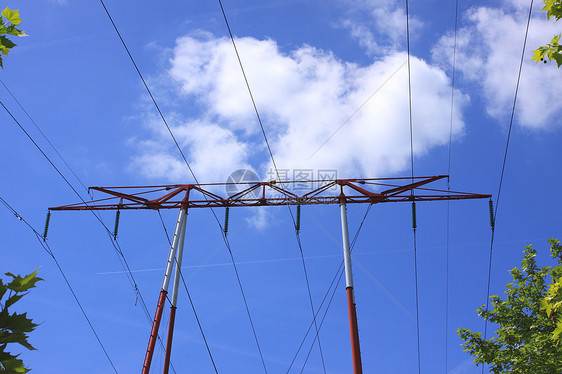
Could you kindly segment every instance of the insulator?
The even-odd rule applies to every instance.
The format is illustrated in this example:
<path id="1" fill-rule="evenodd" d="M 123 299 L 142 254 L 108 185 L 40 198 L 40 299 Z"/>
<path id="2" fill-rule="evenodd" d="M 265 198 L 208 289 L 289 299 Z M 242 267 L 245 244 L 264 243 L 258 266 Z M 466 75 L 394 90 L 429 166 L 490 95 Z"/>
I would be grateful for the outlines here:
<path id="1" fill-rule="evenodd" d="M 492 229 L 493 231 L 495 227 L 494 211 L 493 207 L 493 203 L 491 199 L 489 201 L 489 209 L 490 221 L 490 225 Z"/>
<path id="2" fill-rule="evenodd" d="M 50 222 L 50 218 L 51 214 L 50 209 L 47 213 L 46 219 L 43 236 L 43 240 L 45 241 L 47 236 L 48 231 Z"/>
<path id="3" fill-rule="evenodd" d="M 300 231 L 300 227 L 301 211 L 301 204 L 297 205 L 296 226 L 295 224 L 296 231 Z"/>
<path id="4" fill-rule="evenodd" d="M 228 205 L 225 209 L 225 216 L 224 229 L 224 233 L 226 234 L 228 233 L 229 217 L 229 208 Z"/>
<path id="5" fill-rule="evenodd" d="M 118 209 L 116 213 L 115 223 L 114 230 L 114 239 L 118 238 L 117 237 L 119 225 L 120 217 L 120 210 Z"/>
<path id="6" fill-rule="evenodd" d="M 412 226 L 414 230 L 417 228 L 416 208 L 416 206 L 415 201 L 412 201 Z"/>

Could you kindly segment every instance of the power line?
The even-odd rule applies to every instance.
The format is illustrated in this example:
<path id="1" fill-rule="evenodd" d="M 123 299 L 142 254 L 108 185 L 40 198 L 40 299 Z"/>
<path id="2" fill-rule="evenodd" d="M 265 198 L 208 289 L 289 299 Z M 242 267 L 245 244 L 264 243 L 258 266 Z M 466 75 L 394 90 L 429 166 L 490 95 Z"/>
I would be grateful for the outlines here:
<path id="1" fill-rule="evenodd" d="M 52 143 L 46 135 L 41 129 L 28 112 L 3 81 L 0 78 L 0 82 L 6 90 L 14 100 L 29 119 L 47 142 L 66 166 L 71 172 L 76 179 L 82 186 L 87 192 L 88 189 L 72 168 L 70 166 L 57 149 Z"/>
<path id="2" fill-rule="evenodd" d="M 324 295 L 323 299 L 314 316 L 313 320 L 310 324 L 291 362 L 286 372 L 288 374 L 297 358 L 307 338 L 310 331 L 314 325 L 321 310 L 333 286 L 333 291 L 329 303 L 328 303 L 318 329 L 320 329 L 326 316 L 334 296 L 343 274 L 344 261 L 342 260 L 327 290 Z M 350 250 L 353 251 L 356 242 L 366 219 L 371 209 L 372 205 L 369 205 L 357 230 L 352 241 Z M 314 343 L 318 335 L 316 335 L 310 347 L 305 361 L 303 365 L 303 370 L 314 344 Z M 334 286 L 334 282 L 338 279 L 339 274 L 339 279 Z"/>
<path id="3" fill-rule="evenodd" d="M 138 67 L 114 21 L 105 4 L 103 0 L 99 0 L 104 9 L 112 25 L 118 36 L 130 59 L 143 84 L 153 103 L 166 127 L 175 144 L 188 168 L 195 180 L 195 176 L 191 167 L 172 131 L 154 97 L 150 89 Z"/>
<path id="4" fill-rule="evenodd" d="M 526 45 L 531 17 L 533 4 L 533 0 L 531 0 L 529 10 L 526 27 L 521 56 L 516 85 L 513 104 L 511 114 L 508 132 L 499 183 L 494 213 L 492 219 L 493 224 L 491 236 L 489 256 L 488 278 L 487 285 L 486 310 L 488 310 L 489 305 L 491 281 L 492 261 L 493 247 L 495 231 L 495 225 L 499 204 L 504 175 L 508 152 L 516 105 L 518 92 L 524 59 Z M 488 318 L 485 319 L 484 336 L 485 341 L 487 337 Z M 485 364 L 482 367 L 482 373 L 484 373 Z"/>
<path id="5" fill-rule="evenodd" d="M 230 245 L 226 233 L 223 233 L 223 237 L 229 252 L 232 262 L 235 273 L 242 295 L 247 314 L 248 315 L 254 337 L 258 350 L 265 373 L 267 374 L 267 370 L 257 335 L 253 321 L 251 317 L 247 301 L 242 287 L 241 280 L 239 274 Z"/>
<path id="6" fill-rule="evenodd" d="M 233 35 L 223 6 L 221 0 L 218 0 L 225 22 L 232 43 L 243 75 L 248 92 L 250 96 L 255 113 L 263 136 L 271 159 L 278 178 L 280 179 L 278 169 L 264 128 L 257 106 L 244 69 Z"/>
<path id="7" fill-rule="evenodd" d="M 114 238 L 110 230 L 99 216 L 92 210 L 92 214 L 105 229 L 116 252 L 121 265 L 126 272 L 128 279 L 136 294 L 140 299 L 145 313 L 150 323 L 151 318 L 142 295 L 122 250 L 116 238 Z M 64 181 L 85 205 L 89 205 L 85 200 L 49 157 L 15 117 L 1 100 L 0 104 L 8 114 L 49 163 Z M 159 335 L 157 339 L 160 339 Z"/>
<path id="8" fill-rule="evenodd" d="M 235 41 L 221 0 L 218 0 L 229 35 L 244 79 L 256 116 L 259 126 L 265 142 L 278 180 L 281 180 L 278 168 L 274 158 L 272 150 L 264 128 L 264 126 L 255 101 L 246 73 Z M 300 236 L 296 227 L 296 221 L 291 208 L 287 206 L 290 214 L 299 248 L 301 255 L 306 284 L 313 317 L 315 316 L 314 309 L 308 276 L 301 243 Z M 314 317 L 314 322 L 316 329 L 316 334 L 318 338 L 318 345 L 324 373 L 326 373 L 326 369 L 322 350 L 318 333 L 318 328 Z M 264 363 L 264 369 L 267 371 Z"/>
<path id="9" fill-rule="evenodd" d="M 182 150 L 165 118 L 152 93 L 127 46 L 107 8 L 102 0 L 100 1 L 111 23 L 136 70 L 160 116 L 175 144 L 196 183 L 199 184 L 199 182 L 185 155 Z M 229 252 L 235 271 L 238 282 L 243 298 L 246 309 L 257 345 L 260 356 L 265 370 L 265 364 L 253 322 L 249 310 L 242 286 L 231 249 L 226 236 L 223 232 L 223 238 Z M 223 231 L 222 226 L 214 210 L 211 207 L 211 211 L 221 230 L 221 233 Z"/>
<path id="10" fill-rule="evenodd" d="M 316 155 L 338 132 L 354 118 L 357 113 L 359 113 L 366 104 L 382 89 L 383 89 L 388 82 L 398 73 L 407 62 L 405 61 L 393 71 L 377 88 L 355 111 L 344 120 L 334 132 L 332 132 L 330 136 L 312 153 L 308 157 L 305 161 L 308 161 Z"/>
<path id="11" fill-rule="evenodd" d="M 454 32 L 453 58 L 452 65 L 451 105 L 450 116 L 449 141 L 448 155 L 447 190 L 450 191 L 451 160 L 452 148 L 452 135 L 454 111 L 455 74 L 456 70 L 456 56 L 457 40 L 458 18 L 459 1 L 456 0 L 455 5 Z M 449 254 L 450 232 L 450 201 L 447 199 L 446 236 L 446 281 L 445 304 L 445 356 L 444 365 L 446 374 L 448 371 L 448 341 L 449 319 Z"/>
<path id="12" fill-rule="evenodd" d="M 320 329 L 323 324 L 336 292 L 338 288 L 344 274 L 344 262 L 343 259 L 338 270 L 339 274 L 338 280 L 332 292 L 332 294 L 328 303 L 325 311 L 320 322 Z M 357 240 L 360 232 L 372 206 L 373 205 L 369 205 L 352 241 L 350 251 L 352 251 L 355 246 Z M 314 344 L 314 339 L 308 352 L 305 362 L 301 371 L 302 374 L 307 361 L 310 355 L 312 348 Z M 331 281 L 333 282 L 335 278 Z"/>
<path id="13" fill-rule="evenodd" d="M 410 51 L 409 10 L 409 1 L 406 0 L 405 4 L 406 18 L 407 50 L 408 72 L 408 93 L 409 115 L 410 143 L 410 152 L 411 170 L 412 184 L 414 181 L 414 159 L 413 136 L 412 102 L 411 74 Z M 418 373 L 421 373 L 420 341 L 419 314 L 418 280 L 417 248 L 416 222 L 415 209 L 414 191 L 412 188 L 413 232 L 414 262 L 415 284 L 416 323 L 417 345 Z"/>
<path id="14" fill-rule="evenodd" d="M 318 340 L 318 346 L 321 358 L 322 365 L 324 373 L 326 373 L 326 368 L 322 348 L 319 337 L 319 329 L 317 325 L 315 309 L 314 308 L 312 296 L 308 276 L 308 274 L 304 257 L 299 231 L 297 229 L 297 240 L 301 256 L 301 259 L 306 282 L 311 311 L 316 332 L 316 337 Z M 303 364 L 303 371 L 305 366 Z M 302 374 L 302 369 L 301 372 Z"/>
<path id="15" fill-rule="evenodd" d="M 156 60 L 153 58 L 154 63 L 180 88 L 183 92 L 187 94 L 190 98 L 209 118 L 213 122 L 221 128 L 248 156 L 249 154 L 248 150 L 237 140 L 233 133 L 223 126 L 213 114 L 211 114 L 209 109 L 197 99 L 194 95 L 187 91 L 179 81 L 175 79 L 173 75 Z"/>
<path id="16" fill-rule="evenodd" d="M 196 320 L 205 345 L 213 366 L 215 373 L 218 374 L 218 370 L 217 368 L 204 332 L 199 318 L 197 313 L 192 299 L 182 272 L 176 258 L 174 256 L 175 266 L 179 268 L 179 273 L 187 295 Z M 158 214 L 163 228 L 167 239 L 170 245 L 172 245 L 168 232 L 165 225 L 161 214 L 158 209 Z"/>
<path id="17" fill-rule="evenodd" d="M 4 206 L 30 229 L 36 237 L 39 243 L 48 255 L 52 258 L 56 265 L 64 280 L 72 295 L 88 324 L 97 341 L 114 371 L 114 372 L 118 374 L 117 370 L 99 336 L 82 305 L 77 296 L 70 282 L 57 259 L 54 253 L 47 242 L 42 239 L 42 235 L 26 220 L 21 215 L 16 212 L 14 208 L 1 197 L 0 200 Z"/>

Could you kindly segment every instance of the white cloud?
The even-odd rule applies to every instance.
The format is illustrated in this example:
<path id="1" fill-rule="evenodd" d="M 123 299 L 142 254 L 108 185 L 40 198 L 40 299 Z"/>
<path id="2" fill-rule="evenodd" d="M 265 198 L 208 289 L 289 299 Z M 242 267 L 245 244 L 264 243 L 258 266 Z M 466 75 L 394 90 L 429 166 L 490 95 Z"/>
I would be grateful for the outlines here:
<path id="1" fill-rule="evenodd" d="M 282 169 L 337 169 L 340 176 L 357 176 L 374 177 L 403 171 L 408 166 L 410 150 L 406 54 L 395 52 L 365 67 L 339 60 L 331 53 L 305 45 L 287 54 L 281 52 L 275 41 L 247 38 L 237 40 L 244 67 L 278 166 Z M 230 40 L 200 33 L 178 39 L 170 60 L 170 72 L 186 92 L 196 97 L 221 124 L 242 143 L 248 154 L 225 131 L 208 119 L 205 113 L 198 112 L 183 120 L 178 114 L 174 120 L 174 132 L 200 181 L 222 181 L 235 169 L 252 166 L 263 179 L 270 168 L 269 156 L 235 55 Z M 448 143 L 450 116 L 450 83 L 444 71 L 412 56 L 412 77 L 415 151 L 417 155 L 423 154 L 433 147 Z M 144 142 L 133 166 L 145 175 L 174 180 L 187 174 L 176 149 L 166 144 L 172 143 L 160 124 L 152 124 L 155 140 Z M 457 91 L 453 136 L 460 135 L 464 126 L 461 111 L 468 98 Z"/>
<path id="2" fill-rule="evenodd" d="M 269 226 L 271 222 L 271 211 L 269 211 L 264 207 L 256 207 L 254 214 L 246 218 L 245 221 L 249 226 L 260 230 L 265 228 Z"/>
<path id="3" fill-rule="evenodd" d="M 239 168 L 250 168 L 246 161 L 245 145 L 237 142 L 218 125 L 198 120 L 194 121 L 183 121 L 174 126 L 172 130 L 182 149 L 188 161 L 191 168 L 199 181 L 203 183 L 216 182 L 223 182 L 232 171 Z M 169 134 L 162 132 L 162 124 L 154 124 L 154 130 L 158 139 L 144 141 L 137 145 L 141 153 L 133 159 L 131 170 L 148 178 L 155 179 L 193 181 L 192 176 L 182 157 L 177 157 L 178 149 L 163 144 L 173 144 Z"/>
<path id="4" fill-rule="evenodd" d="M 351 34 L 369 55 L 379 56 L 383 56 L 400 49 L 405 49 L 406 43 L 406 14 L 402 3 L 395 0 L 388 1 L 378 0 L 354 0 L 345 2 L 348 6 L 347 11 L 348 14 L 344 16 L 342 26 L 350 30 Z M 410 37 L 417 35 L 424 26 L 423 22 L 410 14 L 409 19 Z"/>
<path id="5" fill-rule="evenodd" d="M 502 9 L 486 7 L 472 8 L 467 15 L 468 26 L 459 30 L 457 46 L 457 68 L 466 79 L 480 86 L 486 103 L 487 113 L 502 123 L 508 123 L 512 108 L 528 12 L 528 6 L 517 0 L 506 1 L 506 6 Z M 546 66 L 530 61 L 534 50 L 540 45 L 547 43 L 558 30 L 552 22 L 547 22 L 544 14 L 538 14 L 531 20 L 516 109 L 516 122 L 523 127 L 535 129 L 552 127 L 561 124 L 556 120 L 562 113 L 562 107 L 556 99 L 562 92 L 560 81 L 560 72 L 553 63 Z M 453 35 L 446 35 L 432 51 L 434 63 L 447 63 L 452 55 Z"/>

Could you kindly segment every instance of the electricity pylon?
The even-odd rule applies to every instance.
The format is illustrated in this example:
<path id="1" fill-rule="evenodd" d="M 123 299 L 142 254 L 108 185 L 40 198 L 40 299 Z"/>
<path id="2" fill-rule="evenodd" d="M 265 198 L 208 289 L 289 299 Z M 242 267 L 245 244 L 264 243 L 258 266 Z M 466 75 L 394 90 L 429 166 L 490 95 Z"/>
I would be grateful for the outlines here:
<path id="1" fill-rule="evenodd" d="M 491 198 L 491 195 L 478 194 L 428 188 L 423 186 L 449 176 L 419 177 L 354 179 L 283 181 L 197 184 L 180 184 L 148 186 L 102 187 L 90 187 L 111 197 L 81 203 L 49 208 L 49 210 L 114 210 L 143 209 L 179 209 L 173 237 L 145 357 L 142 373 L 149 374 L 150 367 L 172 272 L 175 264 L 175 273 L 171 300 L 171 308 L 163 374 L 168 374 L 170 359 L 175 315 L 180 276 L 187 215 L 188 210 L 193 208 L 246 207 L 291 205 L 340 204 L 346 287 L 350 328 L 352 357 L 354 374 L 361 374 L 362 370 L 354 292 L 348 229 L 346 204 L 366 203 L 373 204 L 392 202 L 411 202 L 415 220 L 415 203 L 419 201 L 437 201 Z M 317 187 L 302 195 L 298 195 L 290 188 L 298 185 L 302 187 L 305 183 Z M 221 196 L 218 191 L 232 186 L 231 190 L 238 191 L 230 196 Z"/>

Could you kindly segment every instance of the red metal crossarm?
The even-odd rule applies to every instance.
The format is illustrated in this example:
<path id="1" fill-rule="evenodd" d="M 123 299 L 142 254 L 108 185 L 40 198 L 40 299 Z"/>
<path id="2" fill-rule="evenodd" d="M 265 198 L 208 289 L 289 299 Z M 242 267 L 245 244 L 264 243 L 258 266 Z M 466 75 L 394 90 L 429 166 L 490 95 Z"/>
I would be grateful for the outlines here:
<path id="1" fill-rule="evenodd" d="M 433 201 L 490 198 L 491 195 L 477 194 L 428 188 L 424 186 L 449 176 L 442 176 L 387 178 L 254 182 L 199 184 L 181 184 L 154 186 L 94 187 L 90 189 L 101 192 L 109 197 L 92 201 L 50 208 L 50 210 L 72 210 L 179 209 L 178 217 L 171 246 L 163 282 L 143 366 L 143 374 L 149 373 L 161 317 L 175 260 L 176 271 L 172 293 L 170 319 L 166 349 L 164 373 L 167 373 L 171 353 L 172 339 L 179 281 L 187 212 L 191 208 L 237 207 L 324 204 L 339 204 L 342 223 L 342 232 L 347 295 L 354 370 L 356 374 L 362 373 L 361 359 L 351 264 L 351 255 L 348 230 L 346 203 L 364 203 L 375 204 L 389 202 Z M 290 186 L 304 186 L 307 182 L 310 186 L 307 193 L 299 195 Z M 225 191 L 234 186 L 235 193 L 222 197 L 219 191 Z M 118 214 L 116 220 L 115 238 L 117 236 Z M 413 204 L 413 215 L 415 223 L 415 204 Z M 228 218 L 228 209 L 225 214 Z"/>
<path id="2" fill-rule="evenodd" d="M 201 184 L 183 184 L 155 186 L 105 187 L 91 187 L 91 189 L 111 196 L 112 197 L 87 202 L 54 207 L 49 210 L 77 210 L 170 209 L 183 207 L 190 208 L 235 207 L 328 204 L 337 204 L 343 201 L 347 203 L 368 203 L 372 204 L 388 202 L 457 200 L 487 198 L 492 197 L 490 195 L 422 188 L 428 184 L 448 177 L 446 176 L 433 176 L 431 177 L 416 177 L 413 183 L 397 184 L 412 178 L 339 179 L 329 181 L 284 181 Z M 312 186 L 318 184 L 317 188 L 311 188 L 307 193 L 300 195 L 290 190 L 290 186 L 297 184 L 308 183 Z M 229 185 L 240 185 L 240 191 L 230 196 L 222 196 L 216 191 Z M 379 192 L 368 188 L 393 187 Z M 167 191 L 161 196 L 153 196 L 161 191 Z M 135 193 L 127 193 L 123 190 L 133 190 Z"/>

